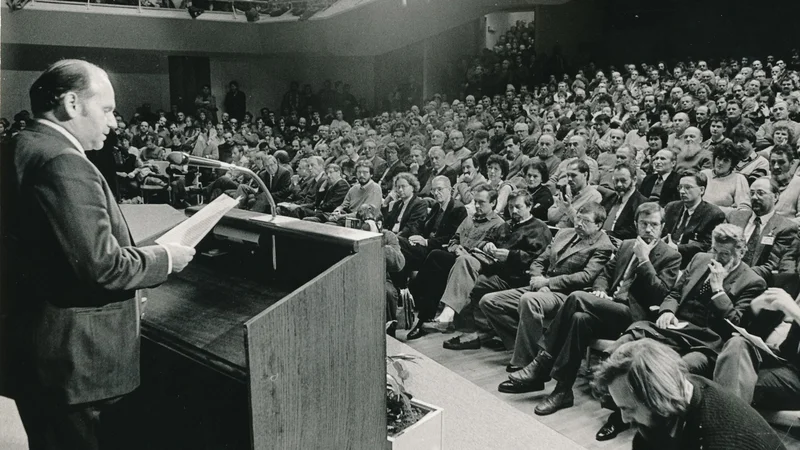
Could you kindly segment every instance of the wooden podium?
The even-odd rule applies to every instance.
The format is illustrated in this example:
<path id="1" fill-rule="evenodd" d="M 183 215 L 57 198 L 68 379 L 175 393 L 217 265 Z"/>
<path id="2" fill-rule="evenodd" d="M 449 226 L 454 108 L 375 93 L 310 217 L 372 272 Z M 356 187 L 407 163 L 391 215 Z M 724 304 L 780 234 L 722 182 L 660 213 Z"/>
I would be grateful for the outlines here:
<path id="1" fill-rule="evenodd" d="M 233 209 L 200 244 L 193 263 L 159 287 L 149 290 L 142 325 L 142 386 L 134 396 L 137 425 L 141 431 L 130 447 L 154 449 L 244 448 L 263 449 L 377 449 L 386 446 L 385 405 L 384 260 L 381 235 L 362 231 L 312 223 L 279 216 L 275 222 L 254 219 L 272 217 Z M 191 215 L 197 208 L 186 210 Z"/>

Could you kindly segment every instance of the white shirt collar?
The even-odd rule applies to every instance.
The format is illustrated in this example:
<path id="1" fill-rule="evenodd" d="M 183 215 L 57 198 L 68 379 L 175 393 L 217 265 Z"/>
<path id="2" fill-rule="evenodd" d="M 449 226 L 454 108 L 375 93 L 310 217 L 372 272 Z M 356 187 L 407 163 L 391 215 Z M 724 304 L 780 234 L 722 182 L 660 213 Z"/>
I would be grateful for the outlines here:
<path id="1" fill-rule="evenodd" d="M 763 227 L 772 217 L 775 213 L 774 209 L 770 212 L 761 216 L 758 216 L 761 220 L 761 226 Z M 757 217 L 755 213 L 750 216 L 749 224 L 754 224 L 755 217 Z"/>
<path id="2" fill-rule="evenodd" d="M 46 119 L 38 118 L 37 117 L 36 121 L 55 130 L 67 138 L 74 147 L 77 150 L 83 155 L 85 156 L 85 150 L 77 139 L 63 127 L 53 122 Z"/>

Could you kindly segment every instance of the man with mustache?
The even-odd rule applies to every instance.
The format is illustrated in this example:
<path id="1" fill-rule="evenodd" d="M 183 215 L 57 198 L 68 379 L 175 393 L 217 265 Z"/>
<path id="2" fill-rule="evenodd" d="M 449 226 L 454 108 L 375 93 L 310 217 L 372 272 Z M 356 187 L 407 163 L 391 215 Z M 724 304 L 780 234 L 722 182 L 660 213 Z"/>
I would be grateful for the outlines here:
<path id="1" fill-rule="evenodd" d="M 593 186 L 589 185 L 590 167 L 581 159 L 575 159 L 566 166 L 566 177 L 558 182 L 559 189 L 555 196 L 555 202 L 548 210 L 548 223 L 561 228 L 569 228 L 573 226 L 577 211 L 583 206 L 593 202 L 598 203 L 602 202 L 602 195 Z M 583 139 L 581 136 L 576 136 L 571 139 Z"/>
<path id="2" fill-rule="evenodd" d="M 633 238 L 638 235 L 634 219 L 638 206 L 648 200 L 636 188 L 636 181 L 637 169 L 630 163 L 619 163 L 613 172 L 612 180 L 614 191 L 602 204 L 607 212 L 607 218 L 603 225 L 603 229 L 614 242 Z"/>
<path id="3" fill-rule="evenodd" d="M 728 222 L 741 227 L 744 231 L 747 248 L 743 260 L 760 276 L 766 280 L 771 280 L 773 271 L 782 272 L 794 272 L 796 268 L 793 246 L 797 233 L 797 225 L 790 220 L 775 213 L 775 207 L 780 196 L 780 189 L 774 181 L 767 177 L 763 177 L 754 181 L 750 187 L 751 203 L 751 209 L 741 209 L 732 211 L 728 217 Z"/>
<path id="4" fill-rule="evenodd" d="M 692 374 L 677 352 L 653 340 L 646 339 L 623 345 L 595 370 L 594 387 L 600 396 L 613 399 L 620 407 L 622 420 L 634 426 L 637 432 L 633 439 L 632 449 L 682 449 L 697 448 L 753 450 L 782 449 L 786 448 L 776 433 L 758 413 L 743 401 L 706 379 Z"/>
<path id="5" fill-rule="evenodd" d="M 678 275 L 681 255 L 659 239 L 664 221 L 664 211 L 655 201 L 641 204 L 636 211 L 636 237 L 622 242 L 617 257 L 611 260 L 592 285 L 591 292 L 575 291 L 568 296 L 539 342 L 531 342 L 530 346 L 541 349 L 533 362 L 520 371 L 510 375 L 508 385 L 517 388 L 516 392 L 544 389 L 544 384 L 552 375 L 558 382 L 556 388 L 534 411 L 539 415 L 547 415 L 569 406 L 573 399 L 572 388 L 577 376 L 585 351 L 591 340 L 601 338 L 616 339 L 632 322 L 648 318 L 650 305 L 658 305 L 658 298 L 663 298 L 672 288 Z M 623 430 L 617 429 L 605 434 L 616 433 Z"/>

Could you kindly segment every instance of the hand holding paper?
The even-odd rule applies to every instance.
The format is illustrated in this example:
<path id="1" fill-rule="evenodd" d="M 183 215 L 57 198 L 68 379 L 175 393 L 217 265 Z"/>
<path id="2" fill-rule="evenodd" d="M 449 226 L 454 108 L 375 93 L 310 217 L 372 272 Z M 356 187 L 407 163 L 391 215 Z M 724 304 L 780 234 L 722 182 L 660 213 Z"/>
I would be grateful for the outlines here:
<path id="1" fill-rule="evenodd" d="M 225 214 L 236 206 L 240 199 L 234 199 L 224 194 L 213 201 L 204 207 L 191 217 L 173 228 L 155 241 L 159 244 L 168 244 L 172 243 L 190 247 L 195 247 L 219 221 Z"/>

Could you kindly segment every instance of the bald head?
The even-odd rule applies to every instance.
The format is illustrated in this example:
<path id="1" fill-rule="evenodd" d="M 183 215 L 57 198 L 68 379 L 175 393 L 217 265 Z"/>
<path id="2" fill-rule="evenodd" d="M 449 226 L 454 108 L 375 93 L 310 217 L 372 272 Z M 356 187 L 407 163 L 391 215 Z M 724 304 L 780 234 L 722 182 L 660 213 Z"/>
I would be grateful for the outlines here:
<path id="1" fill-rule="evenodd" d="M 109 83 L 107 73 L 97 66 L 82 60 L 67 59 L 56 62 L 46 69 L 32 85 L 29 92 L 32 113 L 36 116 L 41 116 L 45 113 L 56 110 L 72 94 L 84 99 L 93 96 L 98 84 Z"/>

